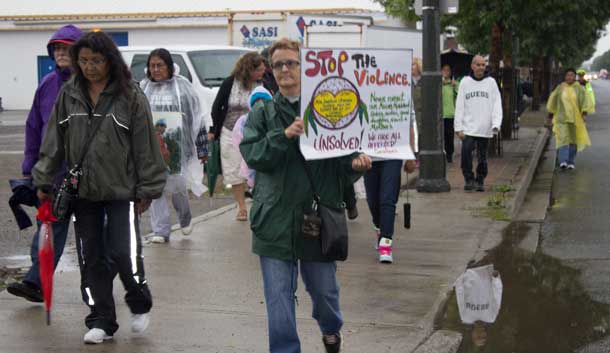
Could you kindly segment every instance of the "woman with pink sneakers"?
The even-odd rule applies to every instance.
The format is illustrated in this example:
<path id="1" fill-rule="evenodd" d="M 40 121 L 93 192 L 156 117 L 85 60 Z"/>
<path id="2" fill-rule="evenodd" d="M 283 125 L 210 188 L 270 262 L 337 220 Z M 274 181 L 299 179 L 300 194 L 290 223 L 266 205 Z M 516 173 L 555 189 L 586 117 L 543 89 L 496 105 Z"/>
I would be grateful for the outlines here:
<path id="1" fill-rule="evenodd" d="M 393 263 L 392 248 L 392 241 L 397 203 L 400 191 L 401 169 L 403 162 L 402 160 L 381 160 L 372 162 L 372 168 L 364 174 L 364 180 L 367 197 L 367 201 L 372 217 L 373 223 L 376 233 L 376 240 L 375 247 L 378 251 L 380 263 Z M 415 160 L 407 160 L 404 166 L 405 172 L 410 173 L 415 170 Z M 413 148 L 413 139 L 411 135 L 411 143 Z M 410 134 L 413 135 L 412 129 Z"/>

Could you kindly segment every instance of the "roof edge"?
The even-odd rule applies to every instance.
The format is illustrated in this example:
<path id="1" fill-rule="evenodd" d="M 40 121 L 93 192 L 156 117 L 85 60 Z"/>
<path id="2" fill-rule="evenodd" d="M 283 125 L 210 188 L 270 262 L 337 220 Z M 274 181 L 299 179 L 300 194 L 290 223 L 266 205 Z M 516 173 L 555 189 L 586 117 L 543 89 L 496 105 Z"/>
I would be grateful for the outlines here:
<path id="1" fill-rule="evenodd" d="M 92 14 L 62 14 L 44 15 L 40 14 L 22 15 L 0 16 L 0 21 L 44 20 L 71 20 L 91 18 L 131 18 L 154 17 L 199 17 L 230 16 L 236 14 L 251 14 L 274 13 L 321 14 L 337 13 L 340 12 L 375 12 L 374 10 L 359 8 L 325 8 L 323 9 L 303 9 L 271 10 L 248 10 L 226 11 L 201 11 L 179 12 L 157 12 L 135 13 L 114 13 Z"/>

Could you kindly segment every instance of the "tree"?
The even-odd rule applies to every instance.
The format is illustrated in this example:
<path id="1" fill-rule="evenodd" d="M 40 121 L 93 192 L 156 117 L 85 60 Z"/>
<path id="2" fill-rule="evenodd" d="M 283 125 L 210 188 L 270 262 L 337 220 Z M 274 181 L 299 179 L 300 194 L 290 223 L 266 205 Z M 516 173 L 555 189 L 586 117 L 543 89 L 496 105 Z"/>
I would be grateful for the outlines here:
<path id="1" fill-rule="evenodd" d="M 550 91 L 550 68 L 559 64 L 564 67 L 579 65 L 593 54 L 596 42 L 603 33 L 604 28 L 610 17 L 610 0 L 555 0 L 551 1 L 529 0 L 460 0 L 459 14 L 443 16 L 441 26 L 445 27 L 451 25 L 458 28 L 458 41 L 472 53 L 490 54 L 490 64 L 493 71 L 498 70 L 500 59 L 512 61 L 512 40 L 506 40 L 515 35 L 519 38 L 520 59 L 514 66 L 533 66 L 535 74 L 535 87 L 539 87 L 535 93 L 534 102 L 539 101 L 541 93 Z M 388 14 L 399 17 L 405 21 L 411 21 L 417 17 L 412 8 L 413 0 L 375 0 L 385 7 Z"/>
<path id="2" fill-rule="evenodd" d="M 591 66 L 591 70 L 594 71 L 598 71 L 602 69 L 610 70 L 610 50 L 607 51 L 601 55 L 595 58 Z"/>
<path id="3" fill-rule="evenodd" d="M 373 0 L 385 8 L 385 12 L 390 15 L 401 19 L 405 23 L 407 23 L 419 20 L 419 16 L 417 16 L 413 8 L 414 0 Z"/>

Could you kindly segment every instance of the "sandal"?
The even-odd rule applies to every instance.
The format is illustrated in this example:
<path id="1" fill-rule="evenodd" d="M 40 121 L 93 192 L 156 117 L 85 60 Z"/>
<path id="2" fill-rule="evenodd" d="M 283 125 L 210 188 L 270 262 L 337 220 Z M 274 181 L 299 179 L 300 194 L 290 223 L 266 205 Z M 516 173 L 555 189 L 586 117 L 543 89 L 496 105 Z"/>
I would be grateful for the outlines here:
<path id="1" fill-rule="evenodd" d="M 237 215 L 236 218 L 237 221 L 247 221 L 248 219 L 248 217 L 247 210 L 240 210 Z"/>

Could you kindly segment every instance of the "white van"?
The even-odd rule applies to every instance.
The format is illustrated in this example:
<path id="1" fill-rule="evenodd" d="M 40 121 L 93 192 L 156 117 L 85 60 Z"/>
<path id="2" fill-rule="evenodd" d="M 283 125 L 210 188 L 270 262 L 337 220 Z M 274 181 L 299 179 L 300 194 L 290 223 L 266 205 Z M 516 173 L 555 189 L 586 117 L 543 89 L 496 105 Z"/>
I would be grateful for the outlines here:
<path id="1" fill-rule="evenodd" d="M 197 45 L 187 46 L 183 45 L 165 46 L 159 46 L 129 46 L 119 47 L 123 57 L 130 69 L 135 80 L 140 81 L 146 76 L 145 72 L 148 56 L 151 51 L 161 47 L 167 49 L 172 55 L 173 61 L 179 69 L 178 73 L 192 82 L 199 95 L 202 102 L 209 113 L 219 87 L 225 78 L 229 76 L 240 56 L 254 49 L 228 46 L 204 45 Z M 209 128 L 212 124 L 210 115 L 206 114 L 206 124 Z"/>

